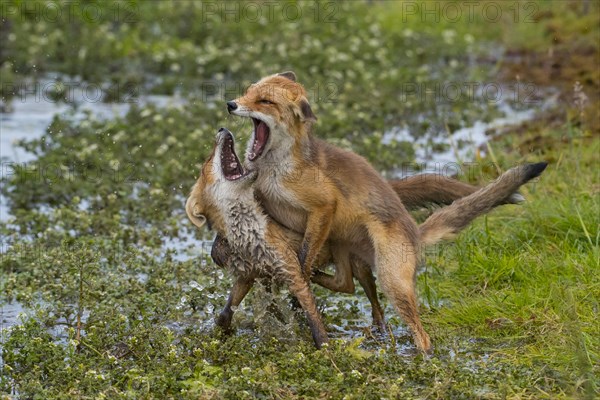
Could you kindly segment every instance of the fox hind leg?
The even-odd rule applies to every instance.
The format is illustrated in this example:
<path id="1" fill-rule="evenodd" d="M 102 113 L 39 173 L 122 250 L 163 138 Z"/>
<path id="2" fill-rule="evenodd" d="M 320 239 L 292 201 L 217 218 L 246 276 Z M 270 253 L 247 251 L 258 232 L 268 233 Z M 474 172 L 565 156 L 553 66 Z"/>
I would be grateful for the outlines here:
<path id="1" fill-rule="evenodd" d="M 374 244 L 376 269 L 381 288 L 386 296 L 411 330 L 416 346 L 425 353 L 429 353 L 431 349 L 430 336 L 425 332 L 419 317 L 415 283 L 415 275 L 418 256 L 415 244 L 396 228 L 386 228 L 377 223 L 368 230 Z"/>
<path id="2" fill-rule="evenodd" d="M 350 258 L 350 253 L 348 248 L 340 244 L 331 244 L 331 250 L 333 261 L 335 265 L 335 271 L 334 276 L 317 270 L 311 278 L 312 282 L 316 283 L 332 291 L 353 294 L 355 290 L 353 279 L 353 270 Z"/>
<path id="3" fill-rule="evenodd" d="M 370 302 L 372 309 L 372 323 L 381 333 L 386 332 L 386 327 L 384 313 L 378 299 L 376 287 L 375 278 L 369 265 L 368 265 L 361 260 L 354 258 L 351 261 L 353 274 L 357 279 L 364 290 L 366 295 Z"/>

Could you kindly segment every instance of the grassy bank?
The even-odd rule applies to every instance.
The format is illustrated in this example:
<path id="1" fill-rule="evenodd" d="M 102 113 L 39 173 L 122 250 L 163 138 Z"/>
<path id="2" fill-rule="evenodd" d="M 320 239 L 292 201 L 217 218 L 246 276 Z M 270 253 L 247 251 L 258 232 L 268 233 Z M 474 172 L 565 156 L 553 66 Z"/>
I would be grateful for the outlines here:
<path id="1" fill-rule="evenodd" d="M 486 398 L 594 398 L 600 391 L 600 330 L 597 323 L 600 294 L 600 179 L 599 172 L 597 42 L 599 10 L 595 3 L 586 14 L 582 3 L 539 2 L 531 23 L 514 17 L 505 3 L 504 17 L 493 23 L 479 15 L 473 22 L 422 21 L 422 9 L 409 14 L 401 3 L 344 3 L 315 21 L 313 13 L 291 20 L 276 12 L 274 21 L 224 20 L 189 1 L 174 9 L 166 2 L 100 3 L 103 18 L 88 19 L 79 11 L 68 21 L 39 20 L 40 8 L 14 14 L 3 26 L 2 81 L 20 83 L 53 73 L 65 80 L 77 75 L 89 84 L 107 85 L 106 100 L 121 98 L 109 88 L 135 88 L 134 93 L 182 93 L 183 105 L 163 108 L 135 103 L 127 115 L 109 119 L 56 117 L 42 138 L 19 144 L 38 157 L 28 164 L 9 164 L 1 184 L 14 218 L 0 226 L 3 242 L 0 264 L 0 302 L 20 301 L 28 310 L 17 325 L 3 332 L 0 399 L 18 393 L 23 398 Z M 550 83 L 558 93 L 557 104 L 535 120 L 499 133 L 473 165 L 463 165 L 461 179 L 484 184 L 515 163 L 544 160 L 551 163 L 540 179 L 523 189 L 528 202 L 520 206 L 505 206 L 476 221 L 455 243 L 429 250 L 418 278 L 422 318 L 435 346 L 433 357 L 416 356 L 403 324 L 389 307 L 385 310 L 393 337 L 372 333 L 366 296 L 336 295 L 314 288 L 333 342 L 321 351 L 314 350 L 304 318 L 291 310 L 285 291 L 274 296 L 284 318 L 278 319 L 262 310 L 271 297 L 258 288 L 245 302 L 234 318 L 235 334 L 224 337 L 211 322 L 224 303 L 232 280 L 199 250 L 200 239 L 211 238 L 212 232 L 195 232 L 184 216 L 183 203 L 201 162 L 211 150 L 216 129 L 225 124 L 242 139 L 251 127 L 227 116 L 222 101 L 236 96 L 247 84 L 265 74 L 292 68 L 308 87 L 318 120 L 316 134 L 365 156 L 387 175 L 415 156 L 411 140 L 384 144 L 383 133 L 397 126 L 407 127 L 415 137 L 440 135 L 498 115 L 497 107 L 478 95 L 452 100 L 407 93 L 407 84 L 434 85 L 445 82 L 533 83 L 540 90 Z M 587 101 L 573 102 L 573 81 L 580 79 Z M 114 18 L 115 3 L 133 13 Z M 560 56 L 560 67 L 553 67 L 549 49 Z M 186 250 L 176 243 L 192 236 L 192 246 Z M 583 62 L 568 62 L 567 53 Z M 549 81 L 544 68 L 554 71 Z"/>

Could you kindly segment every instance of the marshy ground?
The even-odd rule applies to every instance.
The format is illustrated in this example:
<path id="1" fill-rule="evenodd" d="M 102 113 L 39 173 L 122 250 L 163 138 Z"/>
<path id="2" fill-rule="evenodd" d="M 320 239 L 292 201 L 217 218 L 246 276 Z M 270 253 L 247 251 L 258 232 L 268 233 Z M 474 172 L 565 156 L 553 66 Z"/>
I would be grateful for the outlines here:
<path id="1" fill-rule="evenodd" d="M 464 3 L 460 19 L 442 3 L 431 2 L 429 15 L 420 2 L 283 3 L 255 18 L 254 10 L 240 6 L 228 15 L 221 3 L 178 2 L 104 2 L 90 8 L 35 2 L 9 2 L 0 29 L 2 88 L 2 194 L 0 268 L 0 398 L 158 398 L 483 398 L 595 398 L 600 395 L 600 230 L 600 115 L 600 6 L 594 1 L 480 2 L 470 19 Z M 385 309 L 391 335 L 378 335 L 370 329 L 370 312 L 365 294 L 339 295 L 314 287 L 332 342 L 327 348 L 315 351 L 304 318 L 292 310 L 286 291 L 272 295 L 257 287 L 236 313 L 234 335 L 223 336 L 211 322 L 225 302 L 231 278 L 210 261 L 205 243 L 213 234 L 195 230 L 184 214 L 184 200 L 220 126 L 227 126 L 243 142 L 249 135 L 251 124 L 227 116 L 224 104 L 261 76 L 292 68 L 308 89 L 318 121 L 315 134 L 367 157 L 386 177 L 424 169 L 457 174 L 459 179 L 483 185 L 514 164 L 546 160 L 551 164 L 539 180 L 522 189 L 528 201 L 521 206 L 504 206 L 476 222 L 453 243 L 428 250 L 418 277 L 422 319 L 436 347 L 431 358 L 416 354 L 402 322 L 390 308 Z M 264 311 L 274 301 L 279 316 Z M 483 129 L 486 141 L 472 136 Z M 494 124 L 501 118 L 518 125 Z"/>

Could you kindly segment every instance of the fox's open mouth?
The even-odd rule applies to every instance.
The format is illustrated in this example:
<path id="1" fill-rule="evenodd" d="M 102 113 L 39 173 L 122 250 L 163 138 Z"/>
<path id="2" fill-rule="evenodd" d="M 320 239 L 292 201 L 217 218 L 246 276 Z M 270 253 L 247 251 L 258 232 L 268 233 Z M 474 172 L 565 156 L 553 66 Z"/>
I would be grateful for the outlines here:
<path id="1" fill-rule="evenodd" d="M 229 131 L 223 130 L 219 133 L 224 136 L 221 141 L 221 153 L 220 157 L 222 173 L 225 179 L 232 181 L 237 180 L 249 174 L 249 171 L 246 171 L 240 161 L 235 152 L 233 135 Z"/>
<path id="2" fill-rule="evenodd" d="M 247 155 L 248 160 L 253 161 L 261 156 L 266 146 L 269 139 L 270 134 L 270 130 L 267 124 L 263 121 L 252 117 L 254 128 L 253 141 L 249 152 Z"/>

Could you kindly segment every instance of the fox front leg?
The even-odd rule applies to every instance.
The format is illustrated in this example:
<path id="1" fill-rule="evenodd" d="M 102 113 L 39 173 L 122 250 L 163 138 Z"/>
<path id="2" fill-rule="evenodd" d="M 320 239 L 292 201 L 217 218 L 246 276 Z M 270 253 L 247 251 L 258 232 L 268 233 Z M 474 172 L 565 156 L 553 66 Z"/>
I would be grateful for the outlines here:
<path id="1" fill-rule="evenodd" d="M 311 277 L 311 281 L 332 291 L 351 294 L 355 292 L 355 286 L 353 281 L 353 277 L 357 278 L 360 284 L 363 288 L 372 308 L 372 316 L 373 326 L 382 332 L 386 331 L 383 311 L 378 300 L 375 279 L 370 266 L 363 261 L 350 255 L 349 249 L 342 247 L 339 244 L 331 245 L 331 251 L 335 268 L 335 275 L 330 275 L 320 271 L 315 271 L 315 274 Z"/>
<path id="2" fill-rule="evenodd" d="M 314 210 L 309 214 L 306 231 L 298 254 L 298 258 L 303 275 L 308 279 L 312 271 L 312 267 L 320 252 L 330 233 L 335 211 L 335 204 L 330 204 Z"/>
<path id="3" fill-rule="evenodd" d="M 254 277 L 237 277 L 231 290 L 227 303 L 215 321 L 216 325 L 220 327 L 225 331 L 229 331 L 234 312 L 232 308 L 238 306 L 254 284 Z M 229 244 L 225 238 L 219 234 L 216 235 L 212 246 L 211 257 L 215 263 L 222 268 L 226 268 L 231 260 L 231 249 Z"/>
<path id="4" fill-rule="evenodd" d="M 241 277 L 237 277 L 232 288 L 227 302 L 224 308 L 216 319 L 216 325 L 220 327 L 226 332 L 230 329 L 232 318 L 234 313 L 233 308 L 238 306 L 252 287 L 254 283 L 254 278 Z"/>
<path id="5" fill-rule="evenodd" d="M 305 313 L 315 345 L 319 350 L 323 344 L 328 342 L 328 336 L 317 307 L 315 299 L 310 289 L 308 282 L 301 276 L 290 276 L 289 291 L 296 297 Z"/>

